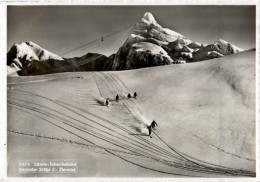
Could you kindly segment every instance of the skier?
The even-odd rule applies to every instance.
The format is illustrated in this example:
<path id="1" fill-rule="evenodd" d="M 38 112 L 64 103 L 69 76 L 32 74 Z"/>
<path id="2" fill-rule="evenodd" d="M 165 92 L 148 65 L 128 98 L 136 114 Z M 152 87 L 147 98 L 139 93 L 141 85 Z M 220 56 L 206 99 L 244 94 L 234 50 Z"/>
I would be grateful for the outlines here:
<path id="1" fill-rule="evenodd" d="M 151 126 L 152 125 L 148 126 L 147 127 L 149 133 L 149 137 L 152 138 L 151 135 L 152 130 Z"/>
<path id="2" fill-rule="evenodd" d="M 137 93 L 135 92 L 133 97 L 136 98 L 137 98 Z"/>
<path id="3" fill-rule="evenodd" d="M 119 97 L 120 96 L 116 95 L 116 101 L 119 102 Z"/>
<path id="4" fill-rule="evenodd" d="M 155 130 L 155 127 L 159 125 L 154 121 L 156 120 L 153 120 L 150 126 L 151 126 L 151 128 Z"/>
<path id="5" fill-rule="evenodd" d="M 108 97 L 105 102 L 107 107 L 109 107 L 110 104 L 109 99 Z"/>
<path id="6" fill-rule="evenodd" d="M 131 94 L 129 93 L 127 97 L 130 98 L 131 98 Z"/>

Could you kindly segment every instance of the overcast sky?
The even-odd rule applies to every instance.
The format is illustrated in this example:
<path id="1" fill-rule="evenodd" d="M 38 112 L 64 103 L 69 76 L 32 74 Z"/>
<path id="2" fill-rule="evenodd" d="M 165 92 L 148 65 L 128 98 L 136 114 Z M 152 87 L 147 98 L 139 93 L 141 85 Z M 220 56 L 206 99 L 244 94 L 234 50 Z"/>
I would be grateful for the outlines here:
<path id="1" fill-rule="evenodd" d="M 119 30 L 129 25 L 133 25 L 142 17 L 145 12 L 151 12 L 159 24 L 166 28 L 171 29 L 181 34 L 194 41 L 205 43 L 213 43 L 217 38 L 221 38 L 242 48 L 247 49 L 255 47 L 255 6 L 8 6 L 7 17 L 7 48 L 10 49 L 13 44 L 27 41 L 31 41 L 56 54 L 61 55 L 71 50 L 101 37 Z M 101 41 L 63 56 L 68 57 L 81 56 L 89 52 L 99 52 L 107 55 L 116 51 L 126 39 L 131 30 L 129 28 Z"/>

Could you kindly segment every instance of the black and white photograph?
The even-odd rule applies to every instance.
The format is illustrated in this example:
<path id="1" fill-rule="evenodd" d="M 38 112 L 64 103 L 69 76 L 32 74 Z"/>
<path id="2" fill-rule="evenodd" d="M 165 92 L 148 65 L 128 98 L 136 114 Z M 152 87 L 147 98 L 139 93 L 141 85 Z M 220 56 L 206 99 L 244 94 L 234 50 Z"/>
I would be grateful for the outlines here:
<path id="1" fill-rule="evenodd" d="M 37 5 L 16 5 L 8 4 L 7 9 L 7 29 L 6 56 L 7 128 L 6 159 L 7 177 L 29 178 L 55 177 L 60 178 L 74 177 L 87 178 L 256 178 L 256 172 L 256 17 L 256 5 Z"/>

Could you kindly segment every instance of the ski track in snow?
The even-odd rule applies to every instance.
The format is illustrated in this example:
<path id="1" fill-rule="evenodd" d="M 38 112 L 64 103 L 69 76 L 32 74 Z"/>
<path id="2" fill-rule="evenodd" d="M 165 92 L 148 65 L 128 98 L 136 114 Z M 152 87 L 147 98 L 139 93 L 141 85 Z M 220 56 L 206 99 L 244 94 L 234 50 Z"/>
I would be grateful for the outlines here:
<path id="1" fill-rule="evenodd" d="M 138 139 L 139 144 L 144 144 L 139 142 L 145 142 L 150 145 L 151 154 L 148 149 L 144 147 L 137 150 L 130 145 L 136 144 L 124 139 L 123 141 L 129 143 L 127 144 L 119 142 L 108 137 L 107 140 L 112 141 L 119 144 L 135 155 L 140 155 L 145 156 L 153 160 L 168 166 L 178 168 L 185 170 L 197 172 L 200 174 L 205 173 L 231 175 L 245 175 L 254 176 L 255 174 L 251 172 L 214 165 L 196 161 L 195 162 L 175 152 L 175 153 L 170 152 L 159 146 L 153 144 L 149 141 L 139 136 L 132 135 Z M 101 73 L 90 73 L 95 81 L 97 88 L 99 91 L 100 95 L 104 95 L 107 97 L 115 96 L 117 92 L 132 93 L 122 80 L 118 76 L 113 73 Z M 142 112 L 136 101 L 130 99 L 126 100 L 119 100 L 123 103 L 122 105 L 132 116 L 141 126 L 150 123 L 141 123 L 145 120 L 143 120 Z M 28 107 L 28 106 L 13 102 L 9 102 L 9 106 L 10 105 L 26 108 L 32 111 L 38 112 L 55 118 L 53 114 L 37 109 Z M 88 130 L 91 133 L 104 139 L 105 139 L 105 136 L 99 133 L 96 133 L 73 122 L 70 127 L 74 127 L 73 128 L 83 132 Z M 79 113 L 75 112 L 74 108 L 75 109 L 80 109 L 59 101 L 57 101 L 47 98 L 44 98 L 68 109 L 73 107 L 74 112 L 82 116 L 84 116 Z M 127 162 L 133 163 L 133 162 L 126 159 L 128 157 L 116 156 Z M 117 154 L 111 153 L 110 149 L 105 149 L 105 151 L 113 155 Z M 116 126 L 124 130 L 129 133 L 130 131 L 120 126 Z M 34 96 L 38 96 L 37 94 L 33 94 L 25 91 L 24 93 L 30 94 Z M 147 167 L 134 163 L 134 164 L 140 167 L 147 168 Z M 177 174 L 171 173 L 174 175 L 181 175 L 186 176 L 183 174 Z M 175 160 L 169 160 L 169 158 L 176 159 Z M 94 116 L 100 119 L 102 117 Z M 157 171 L 160 172 L 165 173 L 165 171 Z M 67 125 L 71 125 L 67 123 L 63 122 Z M 148 152 L 146 155 L 142 153 Z M 147 151 L 142 151 L 143 148 Z M 113 134 L 107 133 L 111 136 Z M 129 146 L 131 150 L 127 149 Z M 223 153 L 225 151 L 219 150 Z M 16 89 L 12 90 L 20 91 Z M 159 136 L 155 132 L 155 135 Z M 93 113 L 90 114 L 94 115 Z"/>

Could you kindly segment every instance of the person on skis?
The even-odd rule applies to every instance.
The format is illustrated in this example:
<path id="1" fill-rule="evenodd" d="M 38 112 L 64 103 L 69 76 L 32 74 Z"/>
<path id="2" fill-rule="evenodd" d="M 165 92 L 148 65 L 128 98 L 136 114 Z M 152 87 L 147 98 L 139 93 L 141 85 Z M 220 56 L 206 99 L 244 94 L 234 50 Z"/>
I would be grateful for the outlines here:
<path id="1" fill-rule="evenodd" d="M 150 126 L 151 126 L 151 128 L 155 130 L 155 127 L 158 126 L 158 125 L 155 120 L 153 120 Z"/>
<path id="2" fill-rule="evenodd" d="M 129 93 L 127 97 L 130 98 L 131 98 L 131 94 Z"/>
<path id="3" fill-rule="evenodd" d="M 119 102 L 119 97 L 120 96 L 116 95 L 116 101 Z"/>
<path id="4" fill-rule="evenodd" d="M 106 106 L 109 107 L 110 103 L 109 98 L 107 98 L 105 102 Z"/>
<path id="5" fill-rule="evenodd" d="M 147 127 L 149 133 L 149 137 L 152 138 L 151 136 L 152 130 L 151 126 L 152 125 L 148 126 Z"/>
<path id="6" fill-rule="evenodd" d="M 135 98 L 137 98 L 137 93 L 135 92 L 133 96 Z"/>

